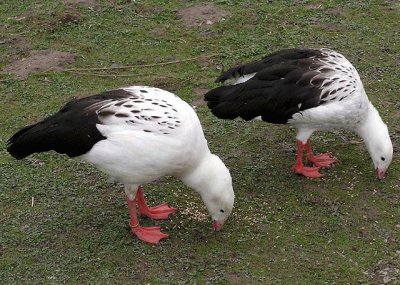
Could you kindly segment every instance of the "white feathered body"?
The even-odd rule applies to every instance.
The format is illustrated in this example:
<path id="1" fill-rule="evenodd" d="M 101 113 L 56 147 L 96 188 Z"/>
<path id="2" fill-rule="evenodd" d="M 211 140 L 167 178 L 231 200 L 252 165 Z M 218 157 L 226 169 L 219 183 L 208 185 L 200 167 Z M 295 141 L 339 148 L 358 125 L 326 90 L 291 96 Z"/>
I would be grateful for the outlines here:
<path id="1" fill-rule="evenodd" d="M 107 138 L 96 143 L 89 152 L 81 156 L 81 158 L 94 164 L 100 169 L 120 182 L 134 184 L 144 184 L 166 175 L 181 176 L 204 156 L 209 153 L 207 142 L 204 137 L 201 125 L 195 112 L 188 104 L 172 93 L 157 88 L 137 86 L 123 89 L 135 95 L 134 99 L 127 99 L 125 103 L 119 106 L 115 106 L 116 102 L 103 106 L 98 113 L 109 111 L 119 114 L 124 114 L 128 116 L 106 116 L 97 127 L 103 136 Z"/>

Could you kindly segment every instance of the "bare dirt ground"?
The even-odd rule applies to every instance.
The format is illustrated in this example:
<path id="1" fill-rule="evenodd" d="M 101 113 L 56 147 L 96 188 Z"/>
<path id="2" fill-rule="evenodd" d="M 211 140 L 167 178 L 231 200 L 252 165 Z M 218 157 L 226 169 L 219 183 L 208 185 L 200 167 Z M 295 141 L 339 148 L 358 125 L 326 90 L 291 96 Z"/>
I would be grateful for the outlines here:
<path id="1" fill-rule="evenodd" d="M 177 17 L 182 20 L 187 27 L 211 25 L 222 21 L 226 18 L 230 16 L 230 13 L 218 7 L 211 3 L 207 3 L 205 4 L 201 4 L 195 5 L 191 7 L 180 10 L 177 13 Z"/>
<path id="2" fill-rule="evenodd" d="M 194 88 L 193 93 L 193 99 L 192 104 L 193 106 L 198 107 L 205 106 L 206 104 L 206 103 L 203 98 L 204 94 L 208 91 L 209 91 L 208 89 L 200 88 Z"/>
<path id="3" fill-rule="evenodd" d="M 13 62 L 6 66 L 3 71 L 14 75 L 15 78 L 21 80 L 26 80 L 28 76 L 31 72 L 60 71 L 66 66 L 74 62 L 75 56 L 71 53 L 48 50 L 41 50 L 37 51 L 31 51 L 30 56 Z"/>

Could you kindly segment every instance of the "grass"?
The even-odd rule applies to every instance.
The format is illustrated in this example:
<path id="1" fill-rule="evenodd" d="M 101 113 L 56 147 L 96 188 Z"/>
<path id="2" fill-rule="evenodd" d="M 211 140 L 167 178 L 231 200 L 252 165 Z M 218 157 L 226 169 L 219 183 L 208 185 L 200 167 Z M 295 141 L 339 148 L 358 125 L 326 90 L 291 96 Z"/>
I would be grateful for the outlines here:
<path id="1" fill-rule="evenodd" d="M 217 54 L 211 57 L 170 65 L 114 71 L 87 71 L 104 76 L 81 75 L 70 72 L 52 72 L 32 74 L 24 81 L 14 80 L 6 74 L 0 74 L 0 209 L 0 279 L 3 284 L 327 284 L 400 284 L 400 164 L 398 160 L 400 127 L 399 82 L 399 4 L 394 1 L 212 1 L 216 5 L 232 14 L 224 20 L 211 26 L 186 27 L 176 16 L 178 10 L 194 5 L 199 1 L 115 1 L 96 1 L 94 8 L 61 1 L 3 1 L 0 5 L 0 69 L 16 59 L 29 56 L 31 50 L 52 49 L 76 54 L 75 68 L 157 63 Z M 358 137 L 349 132 L 318 133 L 313 136 L 316 151 L 330 150 L 341 160 L 320 180 L 307 180 L 292 174 L 290 168 L 295 156 L 294 129 L 259 122 L 221 121 L 212 116 L 205 106 L 199 106 L 198 113 L 211 149 L 222 158 L 231 171 L 236 195 L 235 210 L 221 233 L 214 234 L 205 208 L 198 196 L 179 181 L 167 177 L 145 188 L 151 203 L 166 201 L 180 209 L 170 220 L 159 222 L 143 220 L 144 224 L 159 224 L 171 237 L 157 246 L 150 246 L 139 241 L 129 233 L 128 216 L 122 186 L 114 184 L 90 165 L 52 153 L 38 154 L 21 161 L 15 161 L 5 152 L 6 141 L 16 130 L 58 110 L 60 106 L 77 94 L 88 95 L 116 87 L 138 84 L 157 86 L 174 92 L 188 102 L 200 98 L 194 93 L 197 88 L 212 88 L 221 68 L 254 59 L 281 48 L 325 46 L 338 50 L 354 63 L 362 77 L 368 95 L 388 125 L 395 149 L 394 158 L 387 179 L 381 182 L 375 179 L 368 153 Z"/>

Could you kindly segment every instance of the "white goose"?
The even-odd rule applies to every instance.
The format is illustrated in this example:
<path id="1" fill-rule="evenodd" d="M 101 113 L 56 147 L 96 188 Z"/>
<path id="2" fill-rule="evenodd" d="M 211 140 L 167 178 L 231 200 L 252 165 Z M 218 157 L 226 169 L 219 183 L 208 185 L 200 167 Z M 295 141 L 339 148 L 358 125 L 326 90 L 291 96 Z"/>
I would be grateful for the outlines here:
<path id="1" fill-rule="evenodd" d="M 143 227 L 139 225 L 138 214 L 155 219 L 167 219 L 169 214 L 176 211 L 165 204 L 154 207 L 148 207 L 144 199 L 142 185 L 166 175 L 171 175 L 177 177 L 200 194 L 212 218 L 214 229 L 219 231 L 232 210 L 234 201 L 232 181 L 229 171 L 221 160 L 210 152 L 197 115 L 188 104 L 172 93 L 156 88 L 141 86 L 133 86 L 110 91 L 69 102 L 57 113 L 38 123 L 23 128 L 9 139 L 7 150 L 14 158 L 21 159 L 33 153 L 53 150 L 71 157 L 78 157 L 93 164 L 116 180 L 124 184 L 130 215 L 130 224 L 133 232 L 141 240 L 155 244 L 169 235 L 161 232 L 159 227 Z"/>
<path id="2" fill-rule="evenodd" d="M 293 168 L 294 172 L 311 178 L 317 178 L 323 176 L 319 171 L 319 167 L 329 167 L 338 160 L 328 154 L 314 155 L 311 150 L 310 137 L 315 130 L 345 129 L 354 131 L 363 138 L 371 157 L 379 179 L 383 179 L 392 159 L 393 149 L 387 127 L 368 98 L 358 73 L 351 63 L 342 55 L 329 49 L 321 49 L 290 49 L 278 51 L 259 60 L 232 68 L 220 76 L 215 82 L 223 82 L 228 79 L 234 79 L 234 85 L 218 87 L 205 94 L 205 99 L 212 113 L 219 118 L 232 119 L 239 117 L 248 120 L 258 117 L 267 122 L 279 124 L 290 124 L 298 129 L 297 138 L 298 151 L 296 163 Z M 315 167 L 305 167 L 303 163 L 303 152 L 306 148 L 306 159 Z"/>

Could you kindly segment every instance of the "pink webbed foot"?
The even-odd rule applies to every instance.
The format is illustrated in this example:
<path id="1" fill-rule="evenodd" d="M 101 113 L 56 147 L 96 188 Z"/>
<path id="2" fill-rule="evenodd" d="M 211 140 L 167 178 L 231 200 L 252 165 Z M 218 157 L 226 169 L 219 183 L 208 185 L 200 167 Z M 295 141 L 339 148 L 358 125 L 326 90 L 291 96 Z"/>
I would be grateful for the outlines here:
<path id="1" fill-rule="evenodd" d="M 151 244 L 158 244 L 161 239 L 169 237 L 168 236 L 168 234 L 166 234 L 160 231 L 160 227 L 159 226 L 149 227 L 141 227 L 140 225 L 134 226 L 136 227 L 131 226 L 132 230 L 133 233 L 141 240 Z"/>
<path id="2" fill-rule="evenodd" d="M 140 205 L 139 208 L 139 214 L 142 216 L 146 216 L 152 219 L 157 219 L 155 220 L 163 219 L 167 219 L 169 218 L 169 214 L 175 213 L 177 208 L 173 208 L 169 207 L 167 203 L 164 203 L 153 207 L 149 207 L 146 205 Z"/>
<path id="3" fill-rule="evenodd" d="M 304 167 L 304 165 L 302 161 L 304 147 L 306 147 L 307 155 L 307 157 L 313 157 L 311 147 L 311 145 L 309 141 L 305 144 L 304 145 L 302 141 L 298 140 L 297 139 L 297 144 L 298 148 L 297 155 L 296 164 L 292 167 L 293 172 L 308 178 L 320 178 L 324 176 L 324 175 L 319 172 L 320 167 L 316 166 L 317 167 Z"/>
<path id="4" fill-rule="evenodd" d="M 144 197 L 143 190 L 144 189 L 140 186 L 139 186 L 137 191 L 135 200 L 137 201 L 139 215 L 144 216 L 146 216 L 152 219 L 168 219 L 169 215 L 169 214 L 174 213 L 177 209 L 169 207 L 167 203 L 164 203 L 157 206 L 151 207 L 148 206 Z"/>
<path id="5" fill-rule="evenodd" d="M 326 168 L 330 168 L 332 164 L 337 163 L 338 161 L 336 158 L 331 155 L 327 153 L 323 153 L 323 154 L 308 156 L 307 157 L 307 161 L 313 164 L 314 166 L 319 167 Z"/>
<path id="6" fill-rule="evenodd" d="M 303 175 L 304 177 L 311 178 L 320 178 L 324 176 L 324 175 L 319 172 L 319 167 L 305 167 L 303 166 L 299 167 L 294 165 L 293 170 L 296 174 Z"/>

